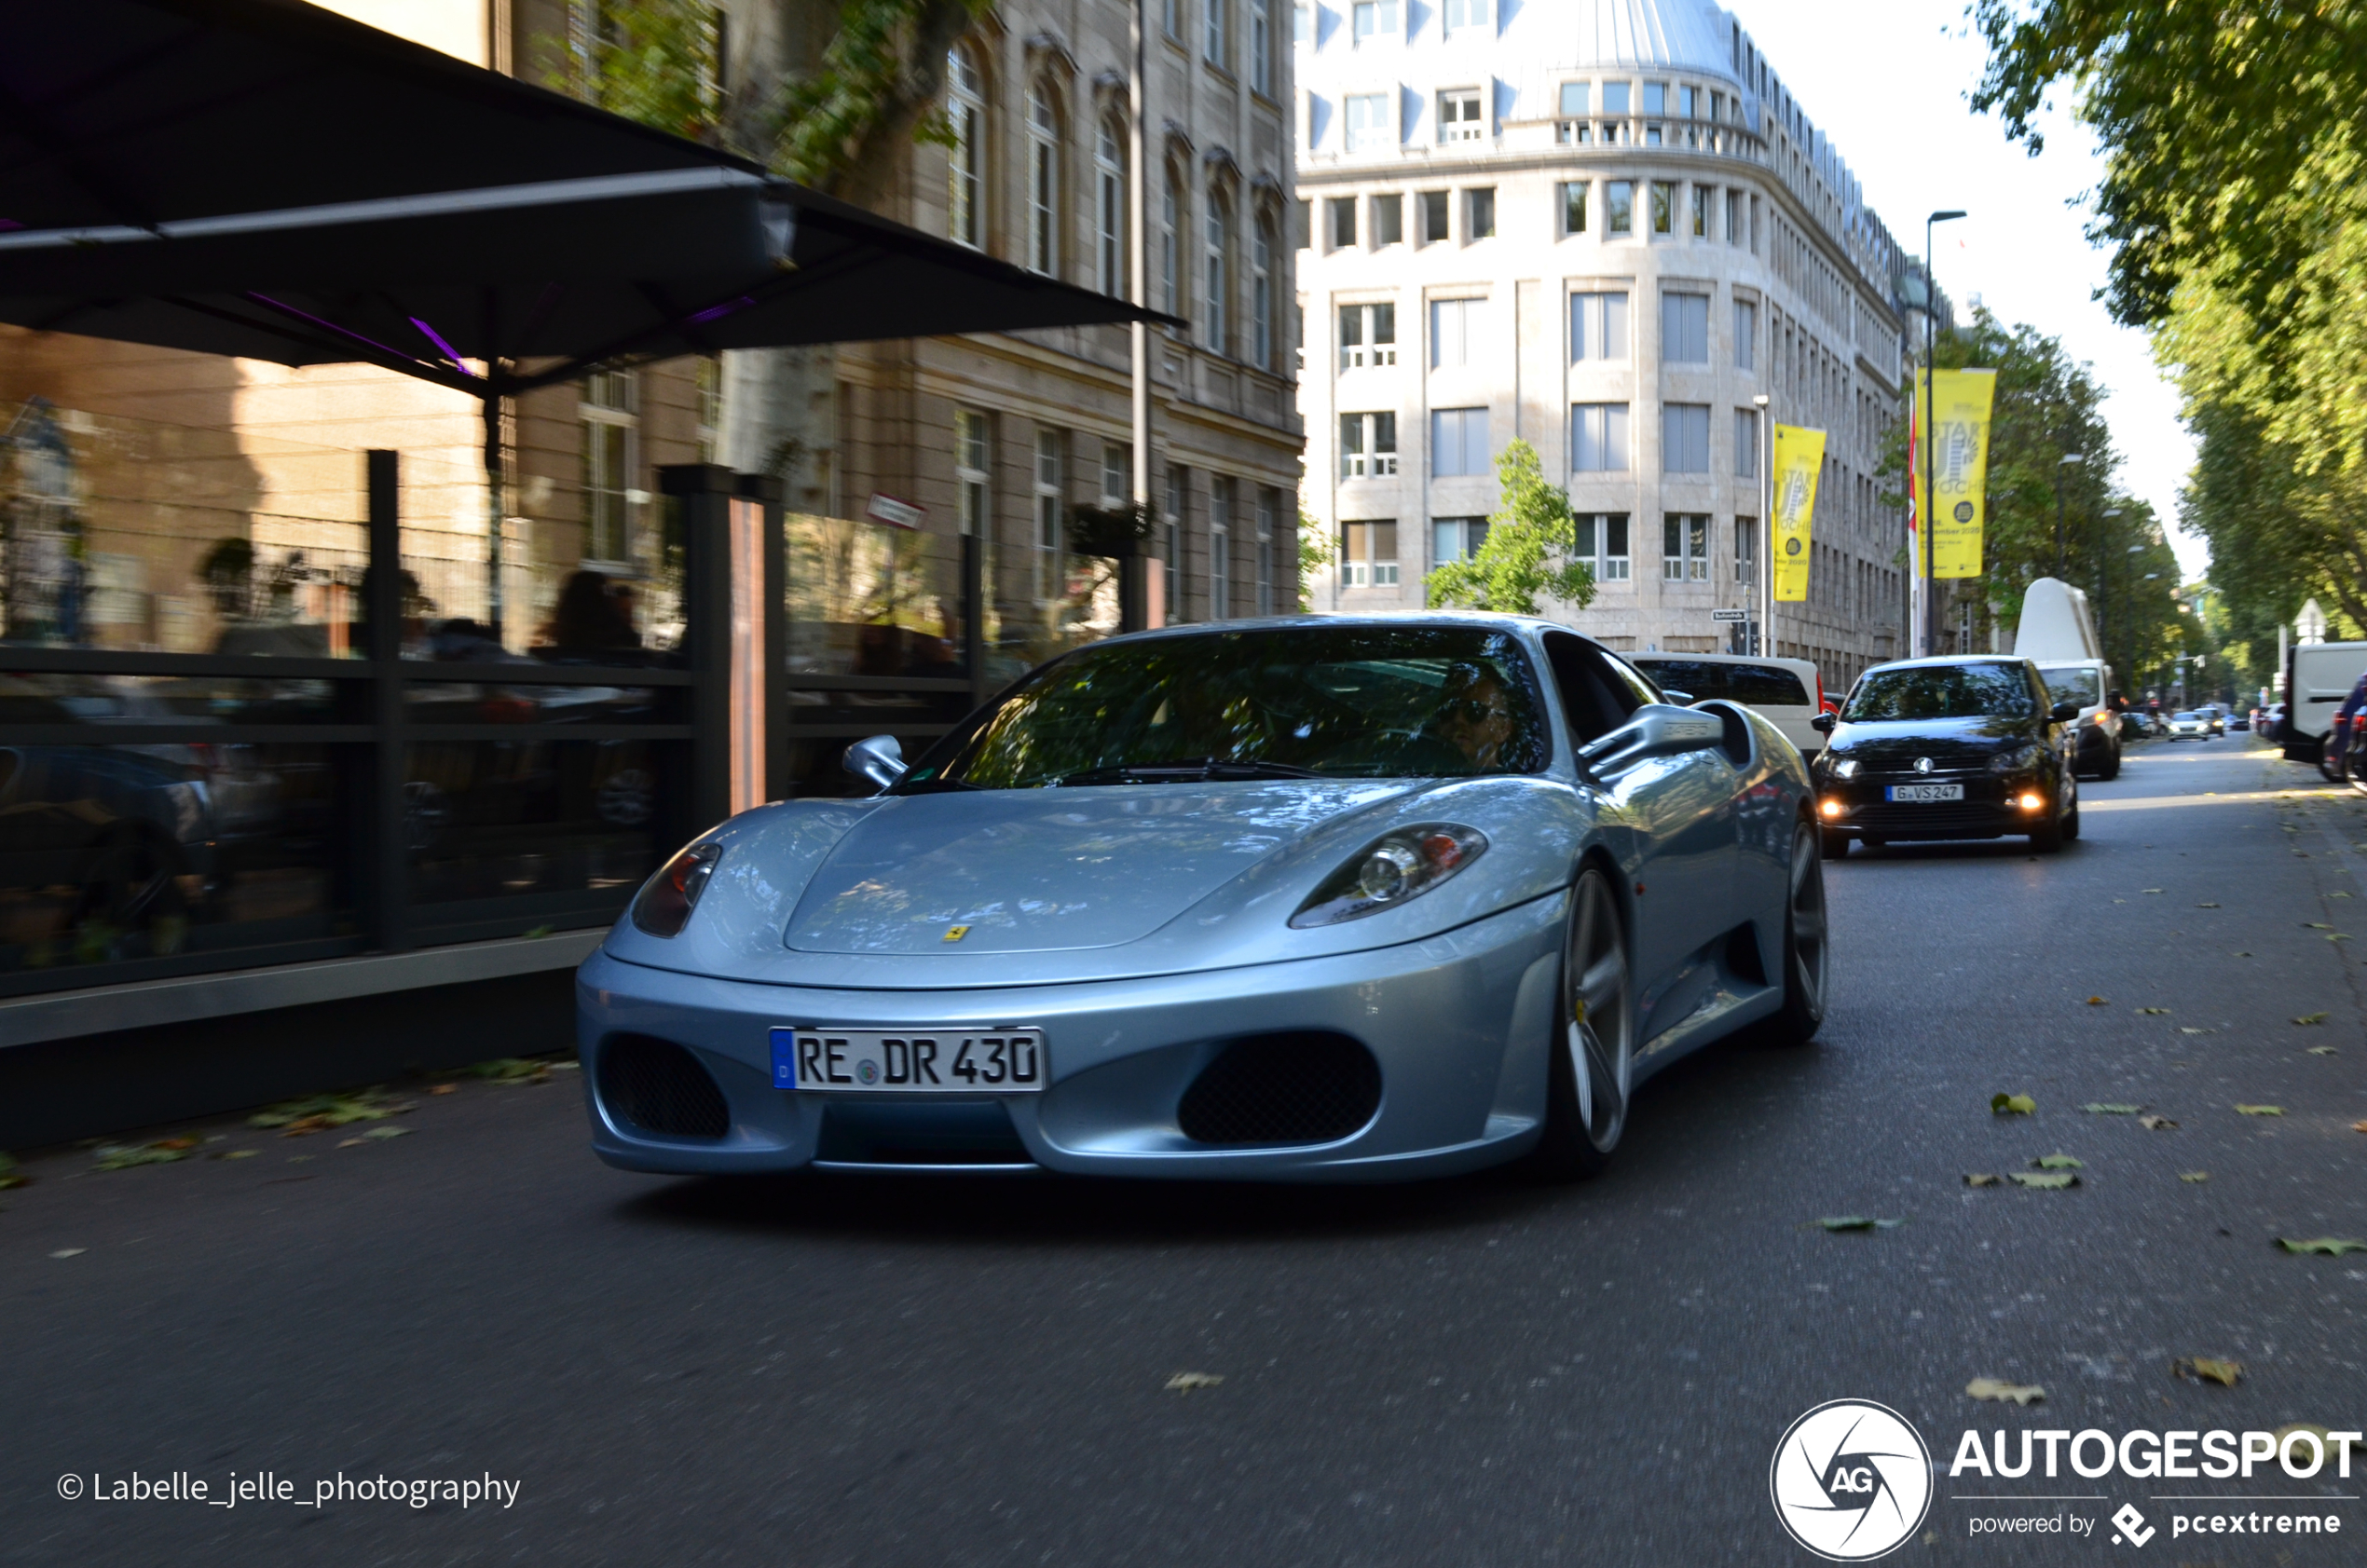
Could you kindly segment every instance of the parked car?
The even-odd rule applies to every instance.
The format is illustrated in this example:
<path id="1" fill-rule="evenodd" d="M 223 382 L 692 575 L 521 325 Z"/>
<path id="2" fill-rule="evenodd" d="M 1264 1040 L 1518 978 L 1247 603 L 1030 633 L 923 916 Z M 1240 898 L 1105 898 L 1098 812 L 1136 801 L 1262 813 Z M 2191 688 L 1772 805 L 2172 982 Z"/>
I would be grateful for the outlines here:
<path id="1" fill-rule="evenodd" d="M 2228 729 L 2233 731 L 2248 732 L 2252 729 L 2253 716 L 2252 712 L 2240 710 L 2231 714 L 2227 721 Z"/>
<path id="2" fill-rule="evenodd" d="M 2082 776 L 2108 782 L 2117 777 L 2122 764 L 2121 729 L 2113 705 L 2121 695 L 2111 689 L 2112 668 L 2099 659 L 2065 661 L 2046 661 L 2037 665 L 2055 701 L 2073 701 L 2080 709 L 2073 722 L 2076 765 Z"/>
<path id="3" fill-rule="evenodd" d="M 1851 839 L 1874 846 L 1895 839 L 1988 839 L 2027 833 L 2034 849 L 2051 852 L 2079 834 L 2079 817 L 2070 725 L 2080 710 L 2074 702 L 2055 700 L 2032 661 L 2006 656 L 1911 660 L 1874 667 L 1860 677 L 1840 715 L 1820 720 L 1831 739 L 1812 770 L 1828 859 L 1845 854 Z"/>
<path id="4" fill-rule="evenodd" d="M 2211 721 L 2206 716 L 2191 711 L 2182 711 L 2173 714 L 2168 721 L 2168 737 L 2171 742 L 2189 737 L 2206 741 L 2212 738 Z"/>
<path id="5" fill-rule="evenodd" d="M 1818 669 L 1813 661 L 1794 659 L 1734 655 L 1644 653 L 1631 656 L 1629 661 L 1666 691 L 1681 692 L 1686 703 L 1713 699 L 1731 700 L 1766 715 L 1808 759 L 1823 748 L 1824 738 L 1812 723 L 1818 713 L 1827 710 Z"/>
<path id="6" fill-rule="evenodd" d="M 598 1156 L 625 1169 L 715 1174 L 806 1167 L 956 1171 L 992 1167 L 1207 1179 L 1404 1179 L 1524 1158 L 1553 1178 L 1588 1176 L 1611 1157 L 1640 1077 L 1747 1024 L 1803 1043 L 1821 1021 L 1827 968 L 1825 886 L 1805 767 L 1772 722 L 1731 700 L 1676 708 L 1620 657 L 1550 621 L 1443 615 L 1216 622 L 1104 639 L 1042 665 L 906 764 L 892 737 L 850 746 L 846 766 L 880 790 L 867 800 L 798 799 L 748 811 L 696 839 L 650 879 L 578 977 L 579 1030 Z"/>

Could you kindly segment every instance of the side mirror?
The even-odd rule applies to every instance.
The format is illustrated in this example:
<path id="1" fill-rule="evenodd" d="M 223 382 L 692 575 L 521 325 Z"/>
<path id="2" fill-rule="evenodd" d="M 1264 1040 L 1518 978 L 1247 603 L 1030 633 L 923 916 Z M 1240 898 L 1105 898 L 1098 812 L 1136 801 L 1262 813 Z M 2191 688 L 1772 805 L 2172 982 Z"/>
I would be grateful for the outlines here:
<path id="1" fill-rule="evenodd" d="M 1819 713 L 1811 719 L 1811 727 L 1821 733 L 1830 735 L 1837 727 L 1839 720 L 1837 715 L 1832 713 Z"/>
<path id="2" fill-rule="evenodd" d="M 2079 712 L 2079 704 L 2070 702 L 2060 702 L 2054 704 L 2050 711 L 2052 719 L 2059 722 L 2068 722 L 2075 719 Z"/>
<path id="3" fill-rule="evenodd" d="M 1667 703 L 1678 706 L 1690 706 L 1696 700 L 1691 692 L 1662 688 L 1662 696 Z"/>
<path id="4" fill-rule="evenodd" d="M 875 793 L 883 791 L 896 783 L 908 770 L 902 756 L 900 743 L 892 735 L 877 735 L 859 741 L 847 747 L 842 758 L 842 768 L 846 772 L 873 785 Z"/>
<path id="5" fill-rule="evenodd" d="M 1578 756 L 1583 769 L 1603 772 L 1620 770 L 1652 757 L 1671 756 L 1721 746 L 1725 736 L 1725 720 L 1717 714 L 1662 702 L 1639 706 L 1621 727 L 1580 748 Z"/>

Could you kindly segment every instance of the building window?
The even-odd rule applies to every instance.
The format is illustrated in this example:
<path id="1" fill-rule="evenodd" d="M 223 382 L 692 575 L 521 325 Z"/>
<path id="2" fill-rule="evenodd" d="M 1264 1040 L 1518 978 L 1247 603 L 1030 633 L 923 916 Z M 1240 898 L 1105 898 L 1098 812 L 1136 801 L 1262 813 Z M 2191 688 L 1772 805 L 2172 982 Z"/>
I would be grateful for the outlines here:
<path id="1" fill-rule="evenodd" d="M 1629 406 L 1624 403 L 1584 403 L 1573 405 L 1570 448 L 1574 471 L 1626 471 L 1629 468 Z"/>
<path id="2" fill-rule="evenodd" d="M 1181 316 L 1183 312 L 1179 271 L 1179 256 L 1182 225 L 1176 171 L 1170 166 L 1162 194 L 1160 245 L 1161 292 L 1165 313 L 1170 316 Z M 1177 335 L 1177 329 L 1170 329 L 1170 335 Z"/>
<path id="3" fill-rule="evenodd" d="M 1255 613 L 1263 618 L 1276 613 L 1275 588 L 1276 526 L 1280 508 L 1280 493 L 1270 487 L 1261 487 L 1256 491 Z"/>
<path id="4" fill-rule="evenodd" d="M 1610 118 L 1625 118 L 1630 115 L 1631 98 L 1631 84 L 1623 81 L 1603 83 L 1603 115 Z"/>
<path id="5" fill-rule="evenodd" d="M 1293 7 L 1293 45 L 1306 46 L 1312 43 L 1312 7 L 1307 0 L 1299 0 Z"/>
<path id="6" fill-rule="evenodd" d="M 1230 341 L 1229 288 L 1230 211 L 1221 193 L 1210 192 L 1205 225 L 1206 259 L 1204 276 L 1206 284 L 1204 345 L 1220 353 L 1227 350 Z"/>
<path id="7" fill-rule="evenodd" d="M 718 356 L 703 356 L 697 361 L 696 388 L 698 405 L 696 438 L 700 462 L 714 462 L 719 447 L 722 407 L 721 365 Z"/>
<path id="8" fill-rule="evenodd" d="M 1756 363 L 1757 306 L 1755 302 L 1737 300 L 1733 307 L 1734 361 L 1736 370 L 1744 372 L 1754 372 Z"/>
<path id="9" fill-rule="evenodd" d="M 1739 584 L 1748 585 L 1756 581 L 1755 567 L 1758 529 L 1757 518 L 1738 516 L 1734 520 L 1734 580 Z"/>
<path id="10" fill-rule="evenodd" d="M 1105 119 L 1100 126 L 1096 145 L 1096 203 L 1095 208 L 1097 283 L 1101 293 L 1121 297 L 1127 291 L 1126 239 L 1128 218 L 1120 126 Z"/>
<path id="11" fill-rule="evenodd" d="M 1662 360 L 1664 363 L 1708 364 L 1708 324 L 1709 299 L 1705 295 L 1665 293 L 1662 296 Z"/>
<path id="12" fill-rule="evenodd" d="M 1643 85 L 1642 114 L 1645 118 L 1657 118 L 1665 115 L 1667 107 L 1667 84 L 1661 82 L 1648 82 Z"/>
<path id="13" fill-rule="evenodd" d="M 1669 513 L 1663 519 L 1663 577 L 1670 581 L 1707 581 L 1709 578 L 1708 541 L 1709 518 L 1705 515 Z"/>
<path id="14" fill-rule="evenodd" d="M 1396 0 L 1357 0 L 1352 8 L 1352 38 L 1356 46 L 1394 36 L 1398 31 Z"/>
<path id="15" fill-rule="evenodd" d="M 1430 305 L 1430 366 L 1435 369 L 1465 366 L 1471 362 L 1471 343 L 1480 329 L 1485 300 L 1473 299 L 1433 300 Z"/>
<path id="16" fill-rule="evenodd" d="M 1691 194 L 1691 233 L 1693 237 L 1706 239 L 1709 234 L 1711 206 L 1716 193 L 1711 187 L 1694 185 Z"/>
<path id="17" fill-rule="evenodd" d="M 1628 359 L 1628 294 L 1624 292 L 1573 293 L 1571 322 L 1571 357 L 1574 361 L 1591 359 L 1616 361 Z"/>
<path id="18" fill-rule="evenodd" d="M 1209 590 L 1211 619 L 1230 617 L 1230 539 L 1235 480 L 1225 476 L 1211 475 L 1210 481 L 1210 561 Z"/>
<path id="19" fill-rule="evenodd" d="M 1339 362 L 1341 370 L 1393 365 L 1398 361 L 1394 330 L 1394 304 L 1385 304 L 1342 306 L 1338 311 L 1339 337 Z"/>
<path id="20" fill-rule="evenodd" d="M 1396 194 L 1373 197 L 1371 204 L 1373 238 L 1375 248 L 1402 243 L 1402 196 Z"/>
<path id="21" fill-rule="evenodd" d="M 1575 119 L 1584 118 L 1591 114 L 1591 84 L 1586 82 L 1567 82 L 1559 85 L 1559 115 L 1563 119 Z"/>
<path id="22" fill-rule="evenodd" d="M 1467 191 L 1467 238 L 1473 240 L 1496 235 L 1496 192 L 1494 187 L 1478 187 Z"/>
<path id="23" fill-rule="evenodd" d="M 1449 34 L 1468 30 L 1485 28 L 1489 22 L 1490 0 L 1446 0 L 1444 11 L 1444 31 Z"/>
<path id="24" fill-rule="evenodd" d="M 958 525 L 962 535 L 985 539 L 991 537 L 991 449 L 988 416 L 980 411 L 957 410 L 954 416 L 954 450 L 957 488 Z"/>
<path id="25" fill-rule="evenodd" d="M 1353 153 L 1383 150 L 1392 143 L 1389 122 L 1389 94 L 1351 94 L 1345 99 L 1347 130 L 1346 135 L 1347 151 Z"/>
<path id="26" fill-rule="evenodd" d="M 1295 249 L 1309 249 L 1312 243 L 1312 204 L 1309 198 L 1297 198 L 1292 204 L 1292 240 Z"/>
<path id="27" fill-rule="evenodd" d="M 1691 85 L 1678 87 L 1678 112 L 1681 117 L 1691 119 L 1700 117 L 1698 113 L 1701 102 L 1700 90 Z"/>
<path id="28" fill-rule="evenodd" d="M 1340 415 L 1340 475 L 1343 480 L 1393 476 L 1398 472 L 1396 417 L 1393 411 Z"/>
<path id="29" fill-rule="evenodd" d="M 1334 198 L 1326 199 L 1330 216 L 1331 245 L 1334 250 L 1351 249 L 1357 245 L 1357 203 L 1355 198 Z"/>
<path id="30" fill-rule="evenodd" d="M 1744 239 L 1744 225 L 1742 203 L 1743 198 L 1741 191 L 1729 189 L 1725 197 L 1725 240 L 1731 246 L 1741 246 Z"/>
<path id="31" fill-rule="evenodd" d="M 1063 432 L 1054 429 L 1038 429 L 1036 441 L 1034 484 L 1035 532 L 1034 537 L 1036 597 L 1047 600 L 1058 593 L 1061 577 L 1060 555 L 1062 544 L 1063 492 Z"/>
<path id="32" fill-rule="evenodd" d="M 1397 556 L 1397 524 L 1393 521 L 1346 522 L 1342 526 L 1343 587 L 1396 587 L 1400 581 Z"/>
<path id="33" fill-rule="evenodd" d="M 1424 243 L 1442 243 L 1449 239 L 1449 193 L 1444 190 L 1417 192 L 1421 216 L 1421 239 Z"/>
<path id="34" fill-rule="evenodd" d="M 1101 492 L 1103 504 L 1110 507 L 1130 502 L 1132 487 L 1132 447 L 1130 443 L 1103 441 L 1101 448 Z"/>
<path id="35" fill-rule="evenodd" d="M 1184 520 L 1187 505 L 1188 484 L 1186 469 L 1172 464 L 1166 470 L 1165 502 L 1162 518 L 1166 610 L 1170 622 L 1184 620 Z"/>
<path id="36" fill-rule="evenodd" d="M 1211 64 L 1223 69 L 1228 61 L 1227 20 L 1227 0 L 1202 0 L 1205 7 L 1204 58 Z"/>
<path id="37" fill-rule="evenodd" d="M 1488 525 L 1485 519 L 1478 517 L 1437 518 L 1433 524 L 1433 567 L 1475 557 L 1486 535 Z"/>
<path id="38" fill-rule="evenodd" d="M 1249 0 L 1250 28 L 1250 84 L 1252 90 L 1271 97 L 1271 36 L 1270 17 L 1271 0 Z"/>
<path id="39" fill-rule="evenodd" d="M 1031 91 L 1026 102 L 1029 144 L 1028 179 L 1029 225 L 1028 235 L 1028 265 L 1031 270 L 1048 275 L 1058 272 L 1060 180 L 1058 120 L 1052 103 L 1038 91 Z"/>
<path id="40" fill-rule="evenodd" d="M 982 81 L 967 48 L 956 47 L 949 54 L 947 115 L 952 144 L 950 149 L 949 238 L 970 248 L 982 248 L 982 148 L 985 120 Z"/>
<path id="41" fill-rule="evenodd" d="M 1606 182 L 1606 204 L 1607 234 L 1610 236 L 1625 236 L 1633 233 L 1634 183 L 1624 180 Z"/>
<path id="42" fill-rule="evenodd" d="M 1672 474 L 1706 473 L 1710 471 L 1709 448 L 1709 406 L 1664 402 L 1662 427 L 1663 472 Z"/>
<path id="43" fill-rule="evenodd" d="M 1598 581 L 1630 581 L 1629 514 L 1594 514 L 1577 519 L 1577 532 L 1580 556 L 1588 558 Z"/>
<path id="44" fill-rule="evenodd" d="M 1488 412 L 1485 407 L 1432 410 L 1431 416 L 1431 470 L 1433 478 L 1484 475 L 1488 471 L 1489 450 Z"/>
<path id="45" fill-rule="evenodd" d="M 1652 232 L 1657 235 L 1671 235 L 1674 231 L 1676 188 L 1674 182 L 1653 181 L 1649 183 L 1650 218 Z"/>
<path id="46" fill-rule="evenodd" d="M 582 445 L 581 487 L 585 531 L 581 548 L 584 559 L 622 563 L 630 559 L 630 511 L 636 455 L 637 375 L 628 371 L 595 374 L 585 378 L 580 398 Z"/>
<path id="47" fill-rule="evenodd" d="M 1180 40 L 1183 29 L 1182 11 L 1183 0 L 1162 0 L 1162 20 L 1163 32 L 1168 38 Z"/>
<path id="48" fill-rule="evenodd" d="M 1592 184 L 1584 181 L 1565 182 L 1559 185 L 1562 233 L 1565 237 L 1582 236 L 1589 231 L 1588 201 Z"/>
<path id="49" fill-rule="evenodd" d="M 1270 218 L 1260 213 L 1253 225 L 1252 262 L 1252 361 L 1259 369 L 1273 369 L 1273 329 L 1274 308 L 1272 282 L 1273 229 Z"/>
<path id="50" fill-rule="evenodd" d="M 1438 93 L 1438 141 L 1443 143 L 1481 140 L 1485 133 L 1482 111 L 1482 94 L 1476 89 L 1455 89 Z"/>
<path id="51" fill-rule="evenodd" d="M 1739 408 L 1734 411 L 1735 474 L 1738 478 L 1756 479 L 1758 474 L 1759 432 L 1758 413 L 1755 408 Z"/>

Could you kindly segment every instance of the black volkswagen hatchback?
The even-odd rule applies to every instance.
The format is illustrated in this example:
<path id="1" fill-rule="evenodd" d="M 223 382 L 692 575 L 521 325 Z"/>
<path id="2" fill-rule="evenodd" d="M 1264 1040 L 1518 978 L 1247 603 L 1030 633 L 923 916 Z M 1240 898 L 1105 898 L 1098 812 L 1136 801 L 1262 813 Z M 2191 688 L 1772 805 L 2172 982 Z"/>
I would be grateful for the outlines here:
<path id="1" fill-rule="evenodd" d="M 1893 839 L 1967 839 L 2027 834 L 2034 849 L 2051 853 L 2078 834 L 2078 806 L 2069 723 L 2079 711 L 2073 703 L 2055 702 L 2035 665 L 2026 659 L 2000 656 L 1909 660 L 1876 666 L 1859 677 L 1839 715 L 1819 716 L 1813 722 L 1830 740 L 1812 767 L 1827 858 L 1840 858 L 1853 839 L 1873 847 Z"/>

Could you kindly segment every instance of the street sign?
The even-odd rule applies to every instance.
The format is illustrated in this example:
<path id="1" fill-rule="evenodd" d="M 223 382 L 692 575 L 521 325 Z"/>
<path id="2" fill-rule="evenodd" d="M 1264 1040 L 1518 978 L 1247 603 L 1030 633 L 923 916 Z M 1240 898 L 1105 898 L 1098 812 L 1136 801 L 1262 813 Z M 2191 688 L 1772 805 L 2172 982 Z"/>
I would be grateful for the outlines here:
<path id="1" fill-rule="evenodd" d="M 2324 641 L 2327 620 L 2325 614 L 2316 599 L 2312 597 L 2305 602 L 2293 624 L 2297 641 L 2306 645 Z"/>
<path id="2" fill-rule="evenodd" d="M 926 518 L 926 508 L 881 493 L 870 496 L 865 513 L 869 519 L 892 526 L 908 529 L 919 529 Z"/>
<path id="3" fill-rule="evenodd" d="M 1717 623 L 1744 623 L 1749 619 L 1749 611 L 1744 608 L 1727 608 L 1721 607 L 1712 609 L 1712 620 Z"/>

